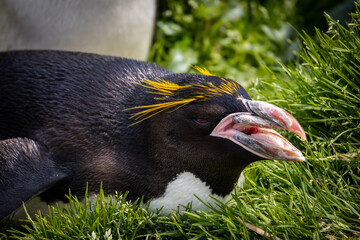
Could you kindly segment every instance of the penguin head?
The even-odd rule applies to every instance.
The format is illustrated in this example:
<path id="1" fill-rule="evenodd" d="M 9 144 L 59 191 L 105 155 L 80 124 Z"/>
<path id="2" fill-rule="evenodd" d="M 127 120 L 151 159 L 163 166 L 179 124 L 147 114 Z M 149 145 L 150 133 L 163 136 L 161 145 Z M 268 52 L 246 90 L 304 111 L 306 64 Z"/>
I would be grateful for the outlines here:
<path id="1" fill-rule="evenodd" d="M 245 166 L 255 161 L 263 159 L 271 159 L 289 161 L 304 161 L 304 157 L 298 149 L 273 129 L 284 129 L 294 132 L 305 140 L 305 133 L 296 119 L 284 110 L 266 102 L 251 100 L 250 96 L 241 85 L 232 80 L 219 77 L 208 74 L 170 74 L 157 78 L 145 80 L 137 86 L 137 90 L 146 92 L 145 104 L 139 104 L 129 108 L 133 122 L 129 127 L 139 124 L 146 124 L 146 129 L 147 152 L 151 155 L 154 162 L 165 169 L 180 169 L 187 171 L 195 172 L 199 175 L 206 171 L 212 171 L 206 176 L 222 174 L 225 179 L 227 174 L 232 176 L 239 175 Z"/>

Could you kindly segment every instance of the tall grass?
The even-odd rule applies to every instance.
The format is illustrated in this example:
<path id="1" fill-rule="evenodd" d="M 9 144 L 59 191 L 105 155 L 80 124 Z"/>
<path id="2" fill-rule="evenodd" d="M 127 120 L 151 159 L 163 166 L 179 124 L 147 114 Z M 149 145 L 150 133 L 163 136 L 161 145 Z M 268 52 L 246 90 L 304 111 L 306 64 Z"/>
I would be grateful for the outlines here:
<path id="1" fill-rule="evenodd" d="M 359 147 L 360 139 L 360 56 L 359 13 L 352 14 L 353 21 L 345 28 L 327 15 L 325 16 L 329 24 L 329 29 L 326 33 L 316 30 L 317 34 L 315 40 L 304 32 L 299 35 L 303 41 L 304 48 L 300 55 L 301 61 L 286 65 L 280 63 L 286 75 L 280 74 L 276 76 L 277 79 L 264 80 L 254 87 L 257 96 L 261 95 L 267 99 L 281 99 L 278 104 L 290 109 L 307 129 L 315 141 L 326 142 L 333 146 L 350 144 L 350 145 Z M 261 93 L 262 85 L 269 85 L 265 87 L 269 91 Z"/>

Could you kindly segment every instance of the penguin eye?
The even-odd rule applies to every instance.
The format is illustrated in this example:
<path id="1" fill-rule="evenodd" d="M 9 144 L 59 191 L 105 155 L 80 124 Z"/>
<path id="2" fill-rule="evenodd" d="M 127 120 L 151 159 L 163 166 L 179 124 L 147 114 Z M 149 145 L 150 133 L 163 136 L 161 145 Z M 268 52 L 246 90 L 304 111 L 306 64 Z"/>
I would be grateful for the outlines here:
<path id="1" fill-rule="evenodd" d="M 195 118 L 194 121 L 199 125 L 203 126 L 207 126 L 209 123 L 209 121 L 205 119 L 199 118 Z"/>

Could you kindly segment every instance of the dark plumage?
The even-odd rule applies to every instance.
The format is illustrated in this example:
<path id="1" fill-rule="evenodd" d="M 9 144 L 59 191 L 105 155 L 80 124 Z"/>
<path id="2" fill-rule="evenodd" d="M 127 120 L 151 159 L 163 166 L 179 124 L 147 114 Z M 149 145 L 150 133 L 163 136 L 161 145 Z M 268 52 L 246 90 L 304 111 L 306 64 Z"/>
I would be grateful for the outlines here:
<path id="1" fill-rule="evenodd" d="M 90 192 L 98 192 L 101 181 L 106 194 L 128 191 L 130 200 L 144 195 L 145 200 L 162 196 L 170 182 L 183 172 L 191 173 L 209 186 L 213 194 L 224 196 L 230 193 L 245 166 L 254 161 L 264 158 L 299 161 L 303 159 L 301 153 L 289 143 L 271 132 L 259 134 L 269 128 L 282 128 L 293 131 L 304 139 L 304 131 L 291 115 L 272 105 L 257 101 L 251 101 L 246 91 L 239 85 L 232 81 L 208 74 L 175 74 L 155 64 L 120 58 L 82 53 L 51 51 L 15 51 L 0 53 L 0 196 L 0 218 L 6 216 L 28 199 L 39 194 L 44 201 L 50 202 L 64 200 L 69 188 L 72 193 L 81 197 L 88 182 Z M 289 144 L 287 151 L 279 151 L 262 144 L 263 139 L 267 143 L 265 136 Z M 291 152 L 292 156 L 283 156 L 278 152 Z"/>

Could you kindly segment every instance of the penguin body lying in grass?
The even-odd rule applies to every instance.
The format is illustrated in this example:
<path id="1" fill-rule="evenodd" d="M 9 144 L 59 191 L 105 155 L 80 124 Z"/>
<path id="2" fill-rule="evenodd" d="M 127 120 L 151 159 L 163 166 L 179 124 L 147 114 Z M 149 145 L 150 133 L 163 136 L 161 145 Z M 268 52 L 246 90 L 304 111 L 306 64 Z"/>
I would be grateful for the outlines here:
<path id="1" fill-rule="evenodd" d="M 245 90 L 234 81 L 213 75 L 204 69 L 197 68 L 203 74 L 175 74 L 156 64 L 121 58 L 74 52 L 50 51 L 15 51 L 0 53 L 0 218 L 6 217 L 25 202 L 36 196 L 46 203 L 67 200 L 65 196 L 69 192 L 81 198 L 84 194 L 87 182 L 89 193 L 97 193 L 101 183 L 105 194 L 129 191 L 128 200 L 143 196 L 145 201 L 152 199 L 153 208 L 164 206 L 163 212 L 169 212 L 179 205 L 197 201 L 194 194 L 209 201 L 209 194 L 223 200 L 230 194 L 243 169 L 252 162 L 263 159 L 273 159 L 289 161 L 304 161 L 303 154 L 272 128 L 285 129 L 294 132 L 305 140 L 305 133 L 296 119 L 284 110 L 265 102 L 253 101 Z M 193 202 L 193 209 L 201 209 L 202 204 Z"/>

